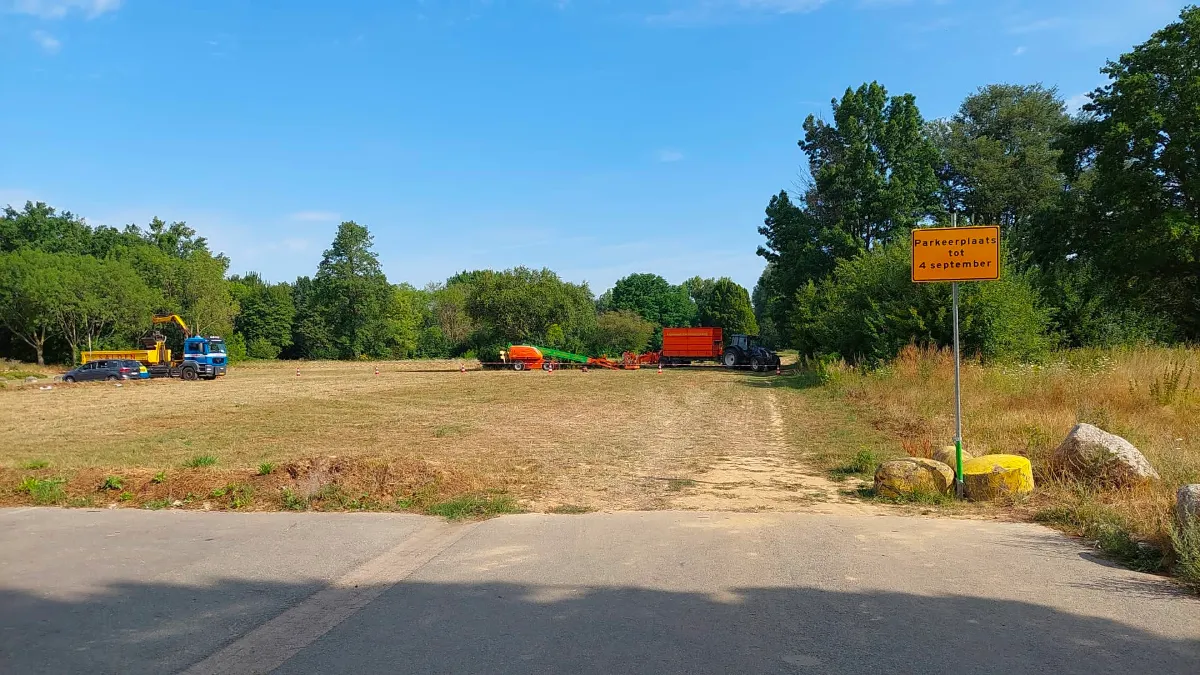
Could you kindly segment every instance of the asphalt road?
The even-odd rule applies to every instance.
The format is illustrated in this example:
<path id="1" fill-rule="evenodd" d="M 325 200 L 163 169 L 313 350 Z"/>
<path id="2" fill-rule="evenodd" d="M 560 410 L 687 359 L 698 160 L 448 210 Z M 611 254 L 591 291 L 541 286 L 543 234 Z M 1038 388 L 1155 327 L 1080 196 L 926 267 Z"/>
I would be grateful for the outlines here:
<path id="1" fill-rule="evenodd" d="M 319 672 L 490 673 L 1084 673 L 1200 673 L 1200 600 L 1153 576 L 1122 570 L 1097 559 L 1079 544 L 1038 526 L 974 521 L 873 516 L 653 512 L 572 516 L 522 515 L 462 526 L 415 516 L 371 514 L 270 514 L 16 509 L 0 511 L 0 671 L 15 673 Z"/>

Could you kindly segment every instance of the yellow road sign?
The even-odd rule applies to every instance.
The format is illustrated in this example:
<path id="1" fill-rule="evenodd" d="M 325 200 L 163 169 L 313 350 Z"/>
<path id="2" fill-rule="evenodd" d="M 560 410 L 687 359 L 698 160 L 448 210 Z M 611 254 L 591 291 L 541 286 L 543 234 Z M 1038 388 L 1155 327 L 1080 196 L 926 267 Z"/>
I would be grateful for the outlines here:
<path id="1" fill-rule="evenodd" d="M 1000 272 L 1000 234 L 998 226 L 974 226 L 970 227 L 912 229 L 912 282 L 941 282 L 998 280 Z"/>

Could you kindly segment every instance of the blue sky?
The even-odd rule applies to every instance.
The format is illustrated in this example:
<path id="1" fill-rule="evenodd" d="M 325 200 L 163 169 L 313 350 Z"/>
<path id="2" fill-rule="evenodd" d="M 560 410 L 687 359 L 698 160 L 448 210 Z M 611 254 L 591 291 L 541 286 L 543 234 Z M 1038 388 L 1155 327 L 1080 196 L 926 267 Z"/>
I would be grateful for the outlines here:
<path id="1" fill-rule="evenodd" d="M 255 270 L 276 281 L 312 273 L 340 220 L 353 219 L 371 228 L 388 279 L 423 285 L 464 269 L 545 266 L 600 293 L 625 273 L 654 270 L 676 283 L 692 275 L 729 276 L 751 288 L 764 265 L 755 254 L 763 208 L 772 193 L 797 185 L 804 158 L 797 145 L 807 113 L 828 114 L 830 100 L 850 86 L 877 79 L 894 93 L 913 92 L 926 118 L 946 116 L 977 86 L 997 82 L 1045 82 L 1077 106 L 1081 95 L 1104 82 L 1098 68 L 1176 17 L 1184 2 L 1157 0 L 465 0 L 445 1 L 0 0 L 0 79 L 8 96 L 0 111 L 0 203 L 39 199 L 105 224 L 145 223 L 152 216 L 186 221 L 232 258 L 232 272 Z"/>

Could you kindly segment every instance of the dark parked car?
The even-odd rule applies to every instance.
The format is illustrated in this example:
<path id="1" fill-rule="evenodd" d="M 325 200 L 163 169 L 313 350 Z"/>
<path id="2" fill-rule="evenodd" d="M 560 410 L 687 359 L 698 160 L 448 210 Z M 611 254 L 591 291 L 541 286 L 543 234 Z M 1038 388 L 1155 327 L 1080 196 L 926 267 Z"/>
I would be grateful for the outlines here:
<path id="1" fill-rule="evenodd" d="M 63 382 L 80 382 L 98 380 L 120 380 L 149 378 L 149 372 L 140 362 L 132 360 L 113 360 L 97 360 L 74 368 L 63 375 Z"/>

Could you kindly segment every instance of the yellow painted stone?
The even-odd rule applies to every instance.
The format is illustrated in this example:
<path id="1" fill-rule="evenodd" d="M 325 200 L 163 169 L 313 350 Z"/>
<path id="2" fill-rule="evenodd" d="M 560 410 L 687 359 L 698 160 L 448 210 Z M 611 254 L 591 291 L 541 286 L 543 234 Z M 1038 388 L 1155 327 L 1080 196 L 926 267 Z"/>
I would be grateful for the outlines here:
<path id="1" fill-rule="evenodd" d="M 963 463 L 963 478 L 966 497 L 976 501 L 989 501 L 1000 497 L 1032 492 L 1034 485 L 1031 462 L 1023 456 L 998 454 L 978 457 Z"/>

